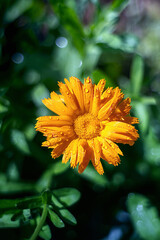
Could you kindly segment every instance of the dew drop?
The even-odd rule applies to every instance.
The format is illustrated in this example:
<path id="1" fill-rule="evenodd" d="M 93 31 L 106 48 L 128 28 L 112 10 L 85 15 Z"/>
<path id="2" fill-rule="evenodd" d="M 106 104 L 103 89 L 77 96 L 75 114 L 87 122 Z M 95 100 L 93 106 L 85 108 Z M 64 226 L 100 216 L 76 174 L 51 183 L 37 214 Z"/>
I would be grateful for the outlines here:
<path id="1" fill-rule="evenodd" d="M 88 79 L 87 78 L 86 83 L 90 83 L 90 80 Z"/>
<path id="2" fill-rule="evenodd" d="M 68 95 L 69 95 L 69 92 L 65 93 Z"/>
<path id="3" fill-rule="evenodd" d="M 89 91 L 90 90 L 86 89 L 85 92 L 88 93 Z"/>

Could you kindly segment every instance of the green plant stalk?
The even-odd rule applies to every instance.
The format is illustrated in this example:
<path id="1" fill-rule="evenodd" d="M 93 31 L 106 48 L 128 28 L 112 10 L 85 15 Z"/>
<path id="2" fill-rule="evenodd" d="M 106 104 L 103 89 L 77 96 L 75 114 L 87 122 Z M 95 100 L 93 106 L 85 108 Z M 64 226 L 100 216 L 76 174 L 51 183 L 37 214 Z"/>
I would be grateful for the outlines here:
<path id="1" fill-rule="evenodd" d="M 41 218 L 36 228 L 35 229 L 34 233 L 33 234 L 30 239 L 31 240 L 35 240 L 39 234 L 39 233 L 41 230 L 45 222 L 47 215 L 47 211 L 48 213 L 47 208 L 47 204 L 44 204 L 44 206 Z"/>

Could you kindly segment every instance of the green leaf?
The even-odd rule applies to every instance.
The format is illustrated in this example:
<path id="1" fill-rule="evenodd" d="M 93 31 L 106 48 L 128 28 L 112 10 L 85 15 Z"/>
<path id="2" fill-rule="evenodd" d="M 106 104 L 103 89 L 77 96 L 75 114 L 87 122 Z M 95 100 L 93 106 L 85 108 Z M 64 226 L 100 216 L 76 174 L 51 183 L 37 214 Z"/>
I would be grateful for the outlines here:
<path id="1" fill-rule="evenodd" d="M 54 1 L 52 1 L 55 14 L 58 16 L 59 20 L 62 25 L 68 32 L 72 38 L 72 40 L 74 44 L 80 53 L 83 54 L 84 42 L 84 35 L 83 28 L 80 21 L 75 12 L 72 8 L 70 8 L 62 3 Z"/>
<path id="2" fill-rule="evenodd" d="M 80 175 L 82 177 L 90 181 L 96 185 L 100 187 L 104 187 L 108 186 L 108 181 L 105 175 L 99 175 L 92 166 L 88 165 L 84 172 Z"/>
<path id="3" fill-rule="evenodd" d="M 128 198 L 127 204 L 130 215 L 131 213 L 131 218 L 135 227 L 135 228 L 141 237 L 145 240 L 159 240 L 160 232 L 160 220 L 159 218 L 157 209 L 153 206 L 152 206 L 147 198 L 141 195 L 137 194 L 130 194 Z"/>
<path id="4" fill-rule="evenodd" d="M 44 225 L 41 230 L 39 234 L 40 237 L 45 240 L 50 240 L 52 238 L 51 231 L 49 225 Z"/>
<path id="5" fill-rule="evenodd" d="M 6 214 L 8 215 L 3 215 L 0 219 L 0 228 L 13 228 L 21 226 L 20 225 L 20 221 L 19 220 L 13 221 L 11 220 L 13 215 L 14 214 Z"/>
<path id="6" fill-rule="evenodd" d="M 74 225 L 78 223 L 77 222 L 74 216 L 66 209 L 61 209 L 59 210 L 58 210 L 60 215 L 62 218 L 64 220 L 70 224 Z"/>
<path id="7" fill-rule="evenodd" d="M 25 221 L 28 221 L 31 217 L 31 210 L 29 209 L 23 209 L 23 214 Z"/>
<path id="8" fill-rule="evenodd" d="M 53 206 L 56 206 L 58 208 L 62 208 L 65 206 L 59 201 L 58 200 L 53 194 L 51 198 L 51 199 Z"/>
<path id="9" fill-rule="evenodd" d="M 61 160 L 60 162 L 55 163 L 49 166 L 49 167 L 43 174 L 38 181 L 36 185 L 37 190 L 40 192 L 45 189 L 49 186 L 50 186 L 50 184 L 52 180 L 52 178 L 56 175 L 61 174 L 67 170 L 69 166 L 68 162 L 67 164 L 62 164 Z"/>
<path id="10" fill-rule="evenodd" d="M 140 93 L 140 92 L 142 85 L 144 69 L 144 65 L 143 60 L 140 56 L 136 55 L 133 60 L 133 61 L 131 69 L 131 89 L 133 93 L 134 96 L 138 96 Z"/>
<path id="11" fill-rule="evenodd" d="M 42 106 L 42 99 L 47 98 L 49 96 L 49 92 L 45 86 L 46 85 L 44 85 L 40 83 L 41 84 L 36 85 L 32 90 L 31 95 L 33 101 L 37 107 Z"/>
<path id="12" fill-rule="evenodd" d="M 42 197 L 40 196 L 36 196 L 34 197 L 19 199 L 1 199 L 0 202 L 0 212 L 9 211 L 15 212 L 16 211 L 19 209 L 30 209 L 40 207 L 42 204 Z"/>
<path id="13" fill-rule="evenodd" d="M 33 0 L 18 0 L 20 1 L 16 1 L 15 4 L 8 9 L 5 15 L 5 19 L 7 22 L 11 22 L 13 21 L 21 15 L 32 6 L 32 4 Z"/>
<path id="14" fill-rule="evenodd" d="M 31 191 L 35 190 L 34 184 L 29 183 L 17 182 L 12 181 L 8 181 L 7 177 L 3 174 L 0 174 L 0 193 L 6 194 L 4 193 L 11 193 L 9 194 L 19 192 Z"/>
<path id="15" fill-rule="evenodd" d="M 148 105 L 142 104 L 144 103 L 138 102 L 136 101 L 133 106 L 134 106 L 134 108 L 135 116 L 138 117 L 139 121 L 139 125 L 140 129 L 143 133 L 146 133 L 148 129 L 149 125 L 150 115 L 150 113 Z"/>
<path id="16" fill-rule="evenodd" d="M 29 154 L 30 152 L 28 144 L 24 134 L 20 131 L 16 129 L 13 129 L 11 132 L 11 140 L 13 144 L 14 146 L 15 144 L 15 147 L 21 151 L 26 154 Z"/>
<path id="17" fill-rule="evenodd" d="M 0 90 L 0 97 L 4 96 L 8 90 L 8 87 L 1 87 Z"/>
<path id="18" fill-rule="evenodd" d="M 92 76 L 93 80 L 95 83 L 95 84 L 99 84 L 98 83 L 100 79 L 105 79 L 106 81 L 106 89 L 107 87 L 111 87 L 115 86 L 115 82 L 112 81 L 105 73 L 100 70 L 96 70 L 92 72 Z"/>
<path id="19" fill-rule="evenodd" d="M 102 33 L 95 37 L 95 42 L 99 44 L 104 45 L 106 48 L 106 44 L 109 48 L 121 50 L 125 52 L 129 52 L 129 53 L 134 51 L 137 44 L 137 42 L 136 38 L 132 35 L 125 35 L 121 37 L 115 34 L 109 33 L 111 32 L 103 31 Z"/>
<path id="20" fill-rule="evenodd" d="M 49 217 L 53 224 L 58 228 L 63 228 L 65 226 L 63 222 L 55 212 L 54 212 L 50 209 L 48 209 Z"/>
<path id="21" fill-rule="evenodd" d="M 61 203 L 65 205 L 63 206 L 70 206 L 77 202 L 80 198 L 80 192 L 77 190 L 73 188 L 63 188 L 59 189 L 53 191 L 54 196 L 56 196 Z"/>
<path id="22" fill-rule="evenodd" d="M 130 0 L 114 0 L 111 5 L 111 9 L 115 11 L 121 12 L 128 4 Z"/>
<path id="23" fill-rule="evenodd" d="M 36 133 L 35 128 L 34 130 L 34 125 L 30 124 L 28 125 L 27 125 L 24 131 L 24 136 L 25 134 L 26 139 L 31 141 L 34 137 Z"/>

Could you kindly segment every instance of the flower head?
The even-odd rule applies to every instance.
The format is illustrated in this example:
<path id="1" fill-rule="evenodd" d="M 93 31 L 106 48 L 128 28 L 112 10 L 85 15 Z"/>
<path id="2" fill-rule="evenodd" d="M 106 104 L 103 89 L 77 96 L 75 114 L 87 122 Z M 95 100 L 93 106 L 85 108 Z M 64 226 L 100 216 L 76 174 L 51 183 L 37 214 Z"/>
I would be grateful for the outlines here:
<path id="1" fill-rule="evenodd" d="M 47 139 L 41 145 L 53 149 L 51 153 L 52 157 L 56 158 L 63 154 L 62 163 L 66 163 L 70 160 L 70 164 L 74 169 L 78 164 L 78 172 L 81 173 L 85 170 L 90 160 L 98 173 L 103 175 L 104 171 L 100 159 L 102 158 L 110 164 L 116 166 L 120 163 L 120 159 L 119 155 L 124 155 L 116 143 L 120 143 L 133 145 L 139 136 L 136 129 L 132 124 L 138 123 L 138 119 L 130 116 L 130 112 L 131 108 L 130 103 L 131 102 L 130 98 L 123 99 L 124 95 L 117 86 L 114 90 L 111 86 L 104 91 L 105 84 L 105 80 L 101 79 L 97 85 L 92 84 L 92 81 L 89 77 L 85 80 L 83 85 L 77 77 L 71 77 L 69 82 L 66 78 L 65 83 L 59 82 L 59 86 L 61 95 L 56 94 L 55 92 L 51 92 L 51 97 L 47 99 L 42 100 L 45 106 L 58 115 L 54 116 L 42 116 L 37 119 L 36 130 L 42 132 Z"/>

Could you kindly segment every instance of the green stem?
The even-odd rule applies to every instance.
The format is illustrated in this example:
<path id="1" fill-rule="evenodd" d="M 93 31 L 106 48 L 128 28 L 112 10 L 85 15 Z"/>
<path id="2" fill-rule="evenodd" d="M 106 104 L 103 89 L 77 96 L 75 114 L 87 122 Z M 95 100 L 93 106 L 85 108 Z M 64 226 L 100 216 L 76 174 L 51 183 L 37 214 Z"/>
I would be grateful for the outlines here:
<path id="1" fill-rule="evenodd" d="M 33 234 L 30 239 L 31 240 L 35 240 L 37 237 L 43 226 L 47 216 L 47 204 L 44 204 L 44 206 L 41 218 L 36 228 L 35 229 L 34 233 Z"/>

